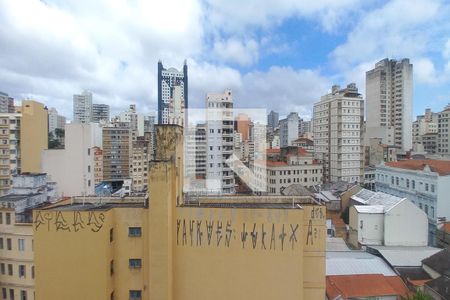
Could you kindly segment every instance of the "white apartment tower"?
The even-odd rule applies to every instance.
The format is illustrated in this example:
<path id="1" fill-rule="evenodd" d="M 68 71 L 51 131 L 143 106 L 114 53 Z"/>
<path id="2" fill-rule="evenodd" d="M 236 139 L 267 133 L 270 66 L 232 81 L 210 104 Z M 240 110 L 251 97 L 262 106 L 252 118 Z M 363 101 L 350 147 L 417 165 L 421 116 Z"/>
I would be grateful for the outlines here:
<path id="1" fill-rule="evenodd" d="M 363 181 L 364 154 L 362 142 L 363 132 L 364 101 L 355 84 L 351 83 L 346 88 L 342 89 L 336 85 L 332 87 L 332 92 L 326 95 L 322 96 L 320 101 L 314 104 L 313 121 L 315 158 L 323 163 L 323 178 L 324 182 L 334 182 L 338 181 L 359 182 Z"/>
<path id="2" fill-rule="evenodd" d="M 208 93 L 206 96 L 206 136 L 207 147 L 206 174 L 206 187 L 209 193 L 231 194 L 235 192 L 234 179 L 234 173 L 225 161 L 233 154 L 233 138 L 234 134 L 233 104 L 232 92 L 228 89 L 221 93 Z"/>
<path id="3" fill-rule="evenodd" d="M 78 95 L 73 95 L 73 121 L 77 123 L 90 123 L 92 119 L 92 93 L 85 90 L 82 94 Z"/>
<path id="4" fill-rule="evenodd" d="M 297 113 L 293 112 L 291 112 L 286 118 L 279 121 L 280 146 L 283 147 L 291 146 L 293 141 L 297 139 L 299 135 L 299 117 Z"/>
<path id="5" fill-rule="evenodd" d="M 375 137 L 382 138 L 383 143 L 396 146 L 405 151 L 412 150 L 412 131 L 413 85 L 413 66 L 408 59 L 396 60 L 390 60 L 386 58 L 375 64 L 375 68 L 366 73 L 366 91 L 367 107 L 366 130 L 366 142 Z"/>

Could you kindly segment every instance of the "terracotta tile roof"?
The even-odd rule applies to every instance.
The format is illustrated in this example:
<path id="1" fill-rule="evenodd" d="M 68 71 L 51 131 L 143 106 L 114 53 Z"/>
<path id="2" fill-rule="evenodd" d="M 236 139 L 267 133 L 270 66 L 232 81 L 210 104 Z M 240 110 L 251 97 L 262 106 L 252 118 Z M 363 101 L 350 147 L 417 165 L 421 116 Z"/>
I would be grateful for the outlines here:
<path id="1" fill-rule="evenodd" d="M 269 154 L 278 154 L 280 153 L 280 149 L 279 148 L 277 149 L 269 148 L 271 149 L 266 149 L 266 153 Z"/>
<path id="2" fill-rule="evenodd" d="M 445 222 L 440 229 L 441 230 L 442 230 L 446 233 L 450 233 L 450 222 Z"/>
<path id="3" fill-rule="evenodd" d="M 441 176 L 450 175 L 450 160 L 445 160 L 420 159 L 416 160 L 405 160 L 394 162 L 388 162 L 384 164 L 390 167 L 403 169 L 414 170 L 423 170 L 427 164 L 433 172 L 437 172 Z"/>
<path id="4" fill-rule="evenodd" d="M 389 296 L 405 296 L 408 294 L 408 290 L 402 280 L 397 276 L 384 276 L 380 274 L 364 274 L 360 275 L 347 275 L 327 276 L 326 281 L 326 293 L 329 299 L 333 299 L 340 295 L 344 299 L 360 297 Z"/>

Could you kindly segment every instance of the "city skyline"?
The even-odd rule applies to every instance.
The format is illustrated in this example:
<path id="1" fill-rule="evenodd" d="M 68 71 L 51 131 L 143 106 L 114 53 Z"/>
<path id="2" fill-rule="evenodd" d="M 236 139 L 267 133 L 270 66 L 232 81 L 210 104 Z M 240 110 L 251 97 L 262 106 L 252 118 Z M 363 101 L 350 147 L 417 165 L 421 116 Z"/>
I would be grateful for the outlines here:
<path id="1" fill-rule="evenodd" d="M 355 0 L 350 0 L 337 3 L 318 2 L 313 5 L 284 2 L 274 10 L 264 4 L 256 13 L 250 3 L 237 10 L 233 2 L 201 3 L 194 1 L 180 3 L 179 26 L 167 25 L 163 18 L 175 3 L 153 5 L 142 3 L 128 6 L 118 3 L 98 4 L 27 1 L 28 11 L 34 11 L 33 18 L 24 11 L 21 3 L 8 2 L 2 3 L 2 28 L 8 28 L 8 32 L 0 32 L 5 46 L 1 49 L 0 78 L 4 85 L 0 89 L 18 100 L 30 97 L 56 108 L 65 116 L 71 116 L 70 107 L 72 95 L 86 89 L 92 91 L 96 101 L 110 105 L 112 116 L 135 102 L 144 114 L 157 109 L 157 62 L 160 58 L 165 65 L 179 67 L 186 58 L 190 72 L 189 95 L 191 108 L 201 108 L 206 93 L 232 88 L 238 107 L 267 107 L 286 115 L 291 111 L 296 111 L 303 117 L 311 117 L 313 103 L 328 92 L 331 85 L 355 82 L 365 98 L 365 73 L 378 61 L 386 57 L 396 59 L 408 57 L 414 66 L 414 117 L 428 107 L 437 112 L 449 102 L 448 82 L 450 78 L 450 43 L 447 39 L 449 28 L 444 23 L 450 9 L 444 1 L 376 1 L 361 3 Z M 28 54 L 24 43 L 33 43 L 38 50 Z M 91 18 L 100 10 L 102 17 Z M 394 13 L 402 8 L 402 17 Z M 121 44 L 120 51 L 116 46 L 116 42 Z"/>

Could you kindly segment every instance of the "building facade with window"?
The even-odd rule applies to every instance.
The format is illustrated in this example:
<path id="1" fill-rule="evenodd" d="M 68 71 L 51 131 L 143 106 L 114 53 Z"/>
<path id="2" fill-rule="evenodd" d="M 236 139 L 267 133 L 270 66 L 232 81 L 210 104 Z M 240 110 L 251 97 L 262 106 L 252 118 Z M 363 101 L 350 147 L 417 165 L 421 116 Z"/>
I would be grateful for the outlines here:
<path id="1" fill-rule="evenodd" d="M 218 300 L 233 299 L 297 299 L 301 300 L 325 299 L 325 240 L 326 236 L 325 207 L 316 204 L 311 197 L 253 196 L 207 196 L 200 198 L 191 198 L 183 192 L 183 149 L 182 127 L 177 126 L 157 126 L 156 160 L 151 163 L 149 179 L 150 198 L 127 197 L 91 198 L 77 197 L 48 208 L 34 211 L 34 225 L 36 280 L 36 299 L 94 300 L 106 299 L 158 300 L 163 299 L 181 300 L 214 299 Z"/>
<path id="2" fill-rule="evenodd" d="M 434 160 L 406 160 L 395 162 L 388 162 L 383 165 L 377 166 L 376 175 L 376 190 L 390 194 L 410 200 L 427 214 L 429 223 L 429 245 L 435 245 L 435 239 L 436 229 L 439 223 L 446 217 L 447 221 L 450 217 L 450 203 L 447 196 L 450 195 L 450 161 Z"/>

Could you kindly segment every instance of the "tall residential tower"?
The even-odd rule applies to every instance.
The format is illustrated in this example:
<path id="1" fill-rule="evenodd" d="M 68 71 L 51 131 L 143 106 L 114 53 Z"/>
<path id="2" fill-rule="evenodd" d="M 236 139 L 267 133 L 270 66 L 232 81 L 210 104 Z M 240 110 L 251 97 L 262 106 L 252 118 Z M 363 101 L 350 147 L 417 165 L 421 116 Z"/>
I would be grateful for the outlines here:
<path id="1" fill-rule="evenodd" d="M 366 73 L 366 89 L 367 107 L 366 130 L 366 142 L 373 138 L 382 138 L 382 142 L 386 144 L 392 144 L 400 148 L 405 151 L 412 150 L 412 130 L 413 82 L 413 66 L 408 59 L 396 60 L 390 60 L 386 58 L 377 63 L 374 68 Z"/>
<path id="2" fill-rule="evenodd" d="M 323 174 L 323 178 L 324 182 L 335 182 L 339 181 L 356 182 L 361 182 L 363 179 L 364 155 L 362 142 L 363 130 L 364 101 L 355 84 L 351 83 L 346 88 L 342 89 L 336 85 L 332 87 L 332 92 L 326 95 L 322 96 L 320 101 L 314 104 L 313 123 L 314 121 L 314 150 L 316 158 L 322 161 L 324 167 Z"/>

